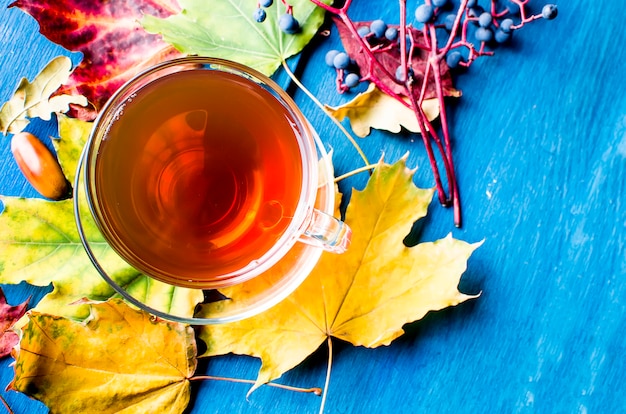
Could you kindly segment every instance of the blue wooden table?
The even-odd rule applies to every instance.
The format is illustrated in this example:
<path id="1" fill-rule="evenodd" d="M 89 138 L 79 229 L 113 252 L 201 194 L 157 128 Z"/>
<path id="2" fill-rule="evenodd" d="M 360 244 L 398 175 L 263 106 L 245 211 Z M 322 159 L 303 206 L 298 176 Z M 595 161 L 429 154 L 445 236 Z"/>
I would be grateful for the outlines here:
<path id="1" fill-rule="evenodd" d="M 626 378 L 626 129 L 626 34 L 623 1 L 581 1 L 559 3 L 559 17 L 553 22 L 538 21 L 523 29 L 508 47 L 498 49 L 496 55 L 479 61 L 455 83 L 464 95 L 450 110 L 451 126 L 463 206 L 464 226 L 457 230 L 452 223 L 452 213 L 435 202 L 421 232 L 421 240 L 434 240 L 452 232 L 455 237 L 471 242 L 486 240 L 469 261 L 469 267 L 460 284 L 465 293 L 483 292 L 479 299 L 427 316 L 424 320 L 407 326 L 407 333 L 388 347 L 372 350 L 337 344 L 327 409 L 327 413 L 613 413 L 626 412 L 624 385 Z M 8 100 L 20 76 L 32 79 L 51 58 L 64 53 L 78 62 L 81 58 L 43 39 L 34 20 L 17 9 L 5 9 L 10 0 L 0 0 L 0 103 Z M 320 398 L 263 387 L 246 399 L 247 385 L 208 381 L 196 386 L 192 413 L 316 413 Z M 360 142 L 371 161 L 383 155 L 391 162 L 410 150 L 409 166 L 419 166 L 415 181 L 421 187 L 433 187 L 433 178 L 419 138 L 376 132 Z M 350 97 L 335 94 L 331 72 L 322 64 L 325 51 L 339 46 L 335 34 L 305 57 L 301 79 L 321 101 L 337 105 Z M 358 162 L 356 154 L 332 125 L 301 93 L 295 92 L 296 99 L 324 140 L 334 148 L 338 174 L 349 170 Z M 5 195 L 36 196 L 13 162 L 6 137 L 0 141 L 0 193 Z M 260 362 L 248 357 L 221 357 L 202 364 L 200 369 L 209 374 L 254 379 Z M 322 350 L 280 379 L 283 383 L 308 387 L 323 385 L 327 356 Z M 380 17 L 397 22 L 395 2 L 356 0 L 351 15 L 357 21 Z M 2 392 L 16 413 L 46 412 L 46 407 L 15 392 Z M 45 293 L 22 285 L 5 287 L 10 304 Z M 5 358 L 0 369 L 2 390 L 12 377 L 11 358 Z M 32 127 L 41 137 L 54 133 L 54 126 L 36 123 Z M 362 187 L 362 177 L 348 183 Z"/>

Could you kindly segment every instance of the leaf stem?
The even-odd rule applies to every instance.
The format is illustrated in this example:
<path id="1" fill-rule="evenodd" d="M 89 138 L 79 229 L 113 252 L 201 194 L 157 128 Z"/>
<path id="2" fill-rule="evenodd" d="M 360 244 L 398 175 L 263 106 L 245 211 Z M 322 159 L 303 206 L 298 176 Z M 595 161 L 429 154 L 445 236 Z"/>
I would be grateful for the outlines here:
<path id="1" fill-rule="evenodd" d="M 353 146 L 366 165 L 370 165 L 370 163 L 366 156 L 352 135 L 347 130 L 344 125 L 339 122 L 324 106 L 315 96 L 315 95 L 308 90 L 290 69 L 285 60 L 283 60 L 282 65 L 284 69 L 293 82 L 321 109 L 342 132 Z"/>
<path id="2" fill-rule="evenodd" d="M 374 164 L 371 164 L 358 168 L 339 176 L 334 179 L 334 182 L 337 183 L 342 180 L 348 178 L 357 174 L 363 172 L 375 169 L 375 167 L 378 165 Z"/>
<path id="3" fill-rule="evenodd" d="M 215 376 L 203 375 L 189 377 L 189 381 L 193 381 L 210 380 L 232 382 L 236 383 L 255 384 L 254 380 Z M 270 382 L 265 384 L 265 385 L 290 391 L 306 393 L 312 393 L 318 396 L 321 395 L 322 391 L 319 387 L 305 388 L 296 387 L 287 385 Z"/>
<path id="4" fill-rule="evenodd" d="M 327 399 L 327 395 L 329 387 L 332 367 L 333 355 L 332 341 L 331 336 L 327 336 L 328 352 L 328 362 L 327 369 L 324 386 L 323 390 L 322 399 L 320 406 L 319 414 L 323 414 L 325 408 L 325 404 Z"/>

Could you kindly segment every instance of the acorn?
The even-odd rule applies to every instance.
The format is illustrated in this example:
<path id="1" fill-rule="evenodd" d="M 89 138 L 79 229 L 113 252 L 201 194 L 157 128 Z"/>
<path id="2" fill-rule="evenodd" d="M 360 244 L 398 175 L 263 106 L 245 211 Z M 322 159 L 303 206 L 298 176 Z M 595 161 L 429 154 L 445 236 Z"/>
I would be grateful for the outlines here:
<path id="1" fill-rule="evenodd" d="M 19 168 L 29 182 L 43 197 L 57 201 L 72 197 L 72 188 L 55 156 L 52 153 L 35 135 L 27 132 L 19 132 L 12 137 L 11 144 L 11 150 Z"/>

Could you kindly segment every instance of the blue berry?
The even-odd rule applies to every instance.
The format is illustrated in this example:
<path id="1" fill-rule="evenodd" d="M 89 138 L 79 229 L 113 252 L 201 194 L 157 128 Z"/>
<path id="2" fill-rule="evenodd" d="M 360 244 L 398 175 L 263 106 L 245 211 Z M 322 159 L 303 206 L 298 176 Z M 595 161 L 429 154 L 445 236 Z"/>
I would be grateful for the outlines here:
<path id="1" fill-rule="evenodd" d="M 501 21 L 500 28 L 503 32 L 508 33 L 512 30 L 513 29 L 511 29 L 514 23 L 512 19 L 508 18 L 507 18 Z"/>
<path id="2" fill-rule="evenodd" d="M 385 34 L 384 35 L 387 40 L 391 41 L 395 41 L 398 37 L 399 32 L 397 28 L 393 27 L 389 27 L 385 32 Z"/>
<path id="3" fill-rule="evenodd" d="M 478 20 L 479 26 L 482 27 L 486 28 L 490 26 L 492 22 L 492 15 L 488 12 L 484 12 L 479 16 Z"/>
<path id="4" fill-rule="evenodd" d="M 253 16 L 254 20 L 259 23 L 261 23 L 265 21 L 266 17 L 266 13 L 263 9 L 259 8 L 258 8 L 254 10 Z"/>
<path id="5" fill-rule="evenodd" d="M 475 31 L 475 36 L 478 41 L 485 42 L 490 42 L 493 38 L 493 32 L 488 28 L 480 27 Z"/>
<path id="6" fill-rule="evenodd" d="M 509 40 L 511 36 L 511 32 L 509 31 L 507 32 L 500 28 L 494 33 L 494 38 L 497 43 L 505 43 Z"/>
<path id="7" fill-rule="evenodd" d="M 333 59 L 333 66 L 337 69 L 346 69 L 350 64 L 351 63 L 350 58 L 347 54 L 343 52 L 339 52 Z"/>
<path id="8" fill-rule="evenodd" d="M 362 26 L 358 28 L 357 31 L 360 37 L 364 37 L 368 35 L 370 32 L 370 28 L 367 26 Z"/>
<path id="9" fill-rule="evenodd" d="M 477 0 L 468 0 L 467 5 L 467 7 L 472 8 L 476 6 L 477 4 Z"/>
<path id="10" fill-rule="evenodd" d="M 434 14 L 434 10 L 432 6 L 427 4 L 423 4 L 419 6 L 418 6 L 415 12 L 415 18 L 418 22 L 422 23 L 426 23 L 428 22 L 433 18 Z"/>
<path id="11" fill-rule="evenodd" d="M 551 20 L 557 17 L 558 12 L 557 7 L 555 4 L 546 4 L 542 9 L 542 17 L 548 20 Z"/>
<path id="12" fill-rule="evenodd" d="M 329 50 L 325 55 L 325 62 L 329 67 L 333 67 L 334 69 L 334 62 L 333 64 L 334 59 L 340 52 L 337 50 L 332 49 L 334 50 Z"/>
<path id="13" fill-rule="evenodd" d="M 432 2 L 433 6 L 437 7 L 441 7 L 445 6 L 448 2 L 448 0 L 432 0 Z"/>
<path id="14" fill-rule="evenodd" d="M 444 24 L 447 31 L 452 31 L 453 26 L 456 19 L 456 14 L 448 14 L 445 18 Z"/>
<path id="15" fill-rule="evenodd" d="M 455 68 L 459 66 L 459 64 L 463 59 L 463 57 L 461 53 L 455 50 L 453 50 L 448 53 L 446 57 L 446 62 L 449 68 Z"/>
<path id="16" fill-rule="evenodd" d="M 295 34 L 299 32 L 300 28 L 299 22 L 294 18 L 292 14 L 286 13 L 281 15 L 279 19 L 279 26 L 280 30 L 287 34 Z"/>
<path id="17" fill-rule="evenodd" d="M 269 7 L 273 4 L 273 0 L 259 0 L 259 4 L 260 6 L 265 8 Z"/>
<path id="18" fill-rule="evenodd" d="M 379 19 L 372 21 L 369 27 L 370 31 L 373 33 L 376 38 L 381 38 L 384 36 L 385 32 L 387 29 L 387 25 L 383 20 Z"/>
<path id="19" fill-rule="evenodd" d="M 353 73 L 349 73 L 345 78 L 344 82 L 347 87 L 352 88 L 356 87 L 359 84 L 360 78 L 357 74 Z"/>
<path id="20" fill-rule="evenodd" d="M 406 75 L 406 71 L 404 66 L 401 65 L 397 67 L 395 74 L 396 79 L 401 82 L 405 82 L 407 80 Z"/>

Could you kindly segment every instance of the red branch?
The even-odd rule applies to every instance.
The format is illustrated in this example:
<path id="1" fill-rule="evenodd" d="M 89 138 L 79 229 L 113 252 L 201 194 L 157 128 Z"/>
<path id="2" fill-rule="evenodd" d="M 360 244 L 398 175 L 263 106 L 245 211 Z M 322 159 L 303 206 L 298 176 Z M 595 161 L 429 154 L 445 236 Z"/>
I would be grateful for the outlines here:
<path id="1" fill-rule="evenodd" d="M 454 167 L 449 123 L 445 103 L 446 91 L 441 70 L 447 70 L 446 58 L 452 49 L 466 50 L 466 56 L 459 64 L 468 68 L 478 57 L 492 55 L 484 41 L 479 42 L 478 48 L 468 37 L 468 26 L 478 21 L 478 17 L 471 15 L 467 0 L 461 0 L 448 37 L 442 46 L 436 32 L 443 26 L 434 23 L 434 19 L 424 24 L 423 28 L 420 32 L 407 25 L 406 0 L 399 0 L 400 12 L 399 34 L 400 64 L 404 74 L 401 80 L 397 79 L 379 59 L 383 52 L 390 50 L 390 45 L 376 44 L 371 35 L 361 37 L 354 22 L 347 16 L 352 0 L 346 0 L 341 8 L 327 5 L 318 0 L 309 0 L 314 4 L 335 16 L 344 24 L 351 36 L 351 41 L 358 45 L 358 51 L 367 58 L 361 68 L 361 80 L 372 82 L 384 93 L 402 103 L 414 112 L 433 173 L 439 200 L 443 206 L 453 205 L 454 223 L 458 228 L 462 225 L 459 190 Z M 431 99 L 433 90 L 439 106 L 442 138 L 428 119 L 423 109 L 424 99 Z M 511 30 L 515 30 L 532 21 L 541 18 L 542 14 L 527 16 L 526 7 L 529 0 L 509 0 L 520 8 L 519 24 L 511 26 Z M 508 7 L 498 11 L 498 0 L 491 0 L 490 12 L 495 29 L 500 28 L 498 20 L 511 14 Z M 426 54 L 421 82 L 415 75 L 417 68 L 413 68 L 416 49 Z M 448 195 L 445 191 L 432 143 L 440 153 L 448 184 Z M 345 73 L 343 69 L 337 69 L 337 88 L 341 93 L 349 89 L 343 82 Z M 425 0 L 426 5 L 432 5 L 431 0 Z M 395 91 L 391 88 L 395 82 L 397 86 Z M 439 13 L 439 8 L 434 8 L 435 13 Z M 407 52 L 407 37 L 410 44 Z M 418 38 L 423 36 L 423 40 L 414 38 L 419 34 Z"/>

